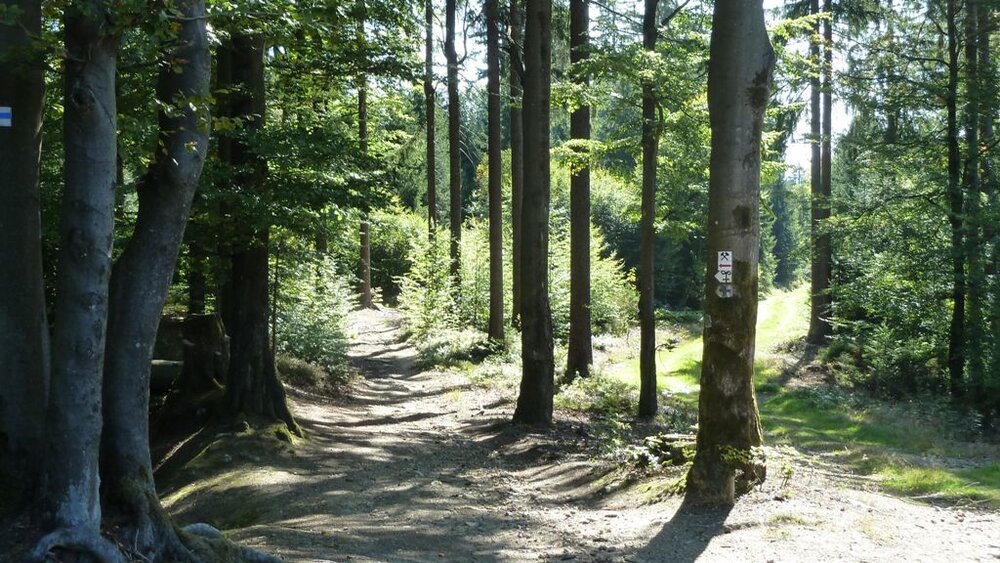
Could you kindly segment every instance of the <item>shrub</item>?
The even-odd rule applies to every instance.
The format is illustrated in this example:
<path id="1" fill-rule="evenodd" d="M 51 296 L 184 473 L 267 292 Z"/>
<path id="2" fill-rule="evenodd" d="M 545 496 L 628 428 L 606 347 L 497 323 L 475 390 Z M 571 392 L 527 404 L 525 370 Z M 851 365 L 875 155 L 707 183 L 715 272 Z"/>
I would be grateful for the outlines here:
<path id="1" fill-rule="evenodd" d="M 317 365 L 333 375 L 342 375 L 346 370 L 347 337 L 344 328 L 344 320 L 348 311 L 351 294 L 342 276 L 338 275 L 332 258 L 327 257 L 312 258 L 297 263 L 284 272 L 280 287 L 277 317 L 277 352 Z"/>

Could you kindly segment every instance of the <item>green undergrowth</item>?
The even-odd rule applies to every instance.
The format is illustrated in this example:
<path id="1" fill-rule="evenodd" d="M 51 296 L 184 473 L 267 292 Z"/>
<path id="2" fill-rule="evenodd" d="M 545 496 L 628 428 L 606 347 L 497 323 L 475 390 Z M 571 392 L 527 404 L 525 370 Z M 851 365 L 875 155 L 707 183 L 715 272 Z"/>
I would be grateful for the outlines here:
<path id="1" fill-rule="evenodd" d="M 812 360 L 800 344 L 807 331 L 807 291 L 805 287 L 772 294 L 759 305 L 756 353 L 756 385 L 766 441 L 818 454 L 856 473 L 876 476 L 886 491 L 930 501 L 1000 507 L 1000 446 L 967 440 L 975 423 L 941 399 L 927 397 L 896 403 L 881 401 L 837 384 L 829 367 Z M 683 336 L 672 349 L 657 352 L 658 390 L 696 411 L 702 348 L 698 325 L 689 321 L 670 328 L 670 333 Z M 629 385 L 638 388 L 638 360 L 628 360 L 611 369 L 615 377 Z"/>

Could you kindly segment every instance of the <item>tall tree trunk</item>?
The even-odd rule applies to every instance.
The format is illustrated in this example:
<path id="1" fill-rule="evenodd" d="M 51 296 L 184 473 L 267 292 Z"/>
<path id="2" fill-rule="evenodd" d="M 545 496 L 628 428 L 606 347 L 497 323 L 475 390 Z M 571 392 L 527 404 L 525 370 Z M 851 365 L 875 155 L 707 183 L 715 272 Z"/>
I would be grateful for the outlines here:
<path id="1" fill-rule="evenodd" d="M 370 228 L 368 204 L 364 201 L 360 226 L 360 237 L 359 284 L 360 306 L 369 310 L 374 307 L 371 282 L 371 263 Z M 363 158 L 367 158 L 368 150 L 367 94 L 367 81 L 362 77 L 358 93 L 358 109 L 359 147 Z"/>
<path id="2" fill-rule="evenodd" d="M 986 3 L 979 3 L 979 82 L 982 102 L 980 142 L 982 146 L 992 146 L 995 141 L 993 121 L 997 113 L 997 75 L 992 59 L 990 34 L 995 30 L 994 8 Z M 1000 242 L 997 238 L 997 225 L 985 220 L 983 226 L 983 250 L 988 256 L 988 267 L 994 274 L 984 291 L 990 304 L 985 325 L 990 335 L 1000 334 L 1000 295 L 996 273 L 1000 268 Z M 997 180 L 992 155 L 986 153 L 981 160 L 981 190 L 987 194 L 987 213 L 996 216 L 998 205 Z M 991 428 L 1000 414 L 1000 393 L 993 392 L 984 397 L 984 402 L 979 409 L 984 418 L 983 428 Z M 986 375 L 996 384 L 1000 375 L 1000 339 L 994 337 L 991 341 L 991 349 L 985 354 L 990 360 L 985 369 Z"/>
<path id="3" fill-rule="evenodd" d="M 761 131 L 775 57 L 767 36 L 761 0 L 749 1 L 721 0 L 715 4 L 710 47 L 708 100 L 712 134 L 709 195 L 708 240 L 709 256 L 706 287 L 704 345 L 696 457 L 687 478 L 687 501 L 698 504 L 733 504 L 736 494 L 763 478 L 763 468 L 755 464 L 753 449 L 761 445 L 762 436 L 753 383 L 753 370 L 758 288 L 760 156 Z M 731 283 L 726 283 L 725 270 L 731 271 Z"/>
<path id="4" fill-rule="evenodd" d="M 426 157 L 428 224 L 429 236 L 433 236 L 438 223 L 436 185 L 436 168 L 435 164 L 436 148 L 435 128 L 436 118 L 436 110 L 435 93 L 433 81 L 433 0 L 425 0 L 425 62 L 424 87 L 426 114 Z"/>
<path id="5" fill-rule="evenodd" d="M 486 0 L 488 90 L 488 191 L 489 207 L 490 299 L 488 335 L 491 340 L 502 342 L 504 338 L 503 253 L 502 182 L 502 134 L 500 84 L 499 5 L 498 0 Z"/>
<path id="6" fill-rule="evenodd" d="M 965 116 L 966 120 L 965 141 L 966 148 L 964 188 L 968 199 L 966 214 L 966 259 L 968 263 L 967 343 L 968 373 L 971 395 L 979 403 L 984 393 L 983 384 L 985 380 L 984 343 L 984 310 L 985 264 L 982 231 L 983 218 L 980 202 L 981 193 L 979 144 L 981 94 L 979 78 L 979 3 L 975 0 L 965 0 L 965 47 L 966 93 Z"/>
<path id="7" fill-rule="evenodd" d="M 21 49 L 37 50 L 34 57 L 17 56 L 21 64 L 6 63 L 0 67 L 0 105 L 12 107 L 11 126 L 0 129 L 0 180 L 0 233 L 4 242 L 0 247 L 0 264 L 14 265 L 0 270 L 0 369 L 0 464 L 0 480 L 17 484 L 19 501 L 27 502 L 36 497 L 35 485 L 42 466 L 40 461 L 49 374 L 49 337 L 44 295 L 39 200 L 39 161 L 42 137 L 41 126 L 44 91 L 42 52 L 39 45 L 33 45 L 30 35 L 39 36 L 41 27 L 41 13 L 39 0 L 16 0 L 10 4 L 22 10 L 17 25 L 0 25 L 0 56 Z"/>
<path id="8" fill-rule="evenodd" d="M 107 349 L 104 367 L 104 425 L 102 437 L 101 472 L 106 520 L 130 540 L 130 547 L 148 560 L 185 557 L 171 521 L 160 505 L 152 475 L 148 429 L 150 369 L 156 333 L 175 268 L 193 200 L 208 148 L 209 114 L 202 101 L 208 96 L 211 84 L 210 52 L 206 29 L 204 0 L 185 0 L 173 2 L 184 18 L 179 20 L 178 47 L 170 57 L 179 62 L 179 73 L 169 66 L 160 71 L 156 91 L 159 102 L 178 108 L 178 112 L 159 112 L 159 144 L 151 165 L 138 185 L 139 209 L 134 233 L 114 267 L 111 278 Z"/>
<path id="9" fill-rule="evenodd" d="M 571 378 L 578 376 L 588 378 L 593 361 L 591 319 L 590 229 L 590 169 L 588 165 L 572 172 L 570 200 L 571 211 L 570 286 L 570 322 L 567 357 L 567 375 Z M 570 55 L 572 63 L 579 64 L 589 57 L 589 0 L 570 0 Z M 585 104 L 571 114 L 570 135 L 574 140 L 589 141 L 591 136 L 590 107 Z M 580 85 L 589 86 L 589 79 L 585 77 L 580 79 Z"/>
<path id="10" fill-rule="evenodd" d="M 65 13 L 65 91 L 64 108 L 65 182 L 60 226 L 55 328 L 52 343 L 52 373 L 46 429 L 46 466 L 45 528 L 56 531 L 42 539 L 35 549 L 39 559 L 52 547 L 69 544 L 68 535 L 81 537 L 110 553 L 111 549 L 100 538 L 101 507 L 99 501 L 99 453 L 102 424 L 102 389 L 117 170 L 116 104 L 115 90 L 118 38 L 109 32 L 104 17 L 111 7 L 99 0 L 69 5 Z M 94 549 L 74 545 L 71 549 L 93 553 Z"/>
<path id="11" fill-rule="evenodd" d="M 458 59 L 455 44 L 456 22 L 456 0 L 446 0 L 446 48 L 448 92 L 449 144 L 449 172 L 450 218 L 450 266 L 455 290 L 459 288 L 460 274 L 460 249 L 462 214 L 461 174 L 460 157 L 460 102 L 458 86 Z"/>
<path id="12" fill-rule="evenodd" d="M 643 154 L 642 185 L 641 249 L 639 274 L 640 358 L 640 393 L 639 416 L 643 418 L 653 417 L 657 410 L 656 383 L 654 281 L 655 208 L 656 204 L 655 196 L 658 142 L 656 127 L 656 100 L 652 84 L 646 83 L 643 87 L 643 115 L 642 150 Z M 643 48 L 651 52 L 655 50 L 657 35 L 656 13 L 659 0 L 646 0 L 643 22 Z"/>
<path id="13" fill-rule="evenodd" d="M 550 423 L 552 419 L 554 379 L 553 339 L 551 314 L 548 291 L 548 230 L 550 203 L 550 160 L 551 26 L 552 0 L 527 0 L 524 59 L 523 130 L 524 140 L 524 186 L 522 216 L 523 237 L 521 283 L 522 293 L 522 360 L 523 370 L 514 423 Z"/>
<path id="14" fill-rule="evenodd" d="M 510 94 L 510 142 L 511 164 L 511 190 L 512 194 L 511 211 L 512 235 L 512 326 L 520 326 L 522 297 L 521 282 L 523 196 L 524 176 L 523 123 L 522 115 L 523 43 L 523 0 L 510 0 L 509 44 L 510 70 L 509 82 Z"/>
<path id="15" fill-rule="evenodd" d="M 952 397 L 959 400 L 964 394 L 965 342 L 965 323 L 966 287 L 963 226 L 964 199 L 960 183 L 960 155 L 957 107 L 959 68 L 958 31 L 957 24 L 959 0 L 948 0 L 946 5 L 948 66 L 948 79 L 946 105 L 947 117 L 947 143 L 948 151 L 947 182 L 948 212 L 951 231 L 952 275 L 952 296 L 953 306 L 949 334 L 948 363 Z"/>
<path id="16" fill-rule="evenodd" d="M 826 76 L 825 57 L 821 57 L 821 39 L 820 23 L 817 21 L 814 27 L 814 37 L 810 47 L 810 58 L 816 66 L 816 73 L 810 78 L 810 100 L 811 166 L 810 181 L 811 203 L 811 299 L 810 320 L 807 341 L 817 346 L 825 344 L 830 332 L 828 303 L 829 299 L 829 237 L 822 233 L 824 220 L 829 217 L 829 202 L 825 193 L 826 179 L 824 175 L 828 147 L 824 132 L 826 109 L 821 103 L 821 98 L 825 98 L 825 89 L 821 78 Z M 812 14 L 820 14 L 819 0 L 811 0 L 810 9 Z"/>
<path id="17" fill-rule="evenodd" d="M 278 377 L 268 335 L 269 297 L 269 229 L 266 225 L 252 228 L 233 255 L 231 271 L 232 295 L 231 322 L 228 328 L 231 338 L 231 359 L 229 368 L 226 403 L 231 415 L 240 413 L 283 421 L 295 434 L 300 431 L 287 407 L 283 387 Z M 238 89 L 230 101 L 233 116 L 247 119 L 243 131 L 252 135 L 262 130 L 265 112 L 264 85 L 264 38 L 260 35 L 235 34 L 232 38 L 231 63 L 232 84 Z M 230 143 L 231 165 L 237 172 L 240 182 L 247 190 L 262 190 L 266 178 L 266 161 L 241 139 Z"/>

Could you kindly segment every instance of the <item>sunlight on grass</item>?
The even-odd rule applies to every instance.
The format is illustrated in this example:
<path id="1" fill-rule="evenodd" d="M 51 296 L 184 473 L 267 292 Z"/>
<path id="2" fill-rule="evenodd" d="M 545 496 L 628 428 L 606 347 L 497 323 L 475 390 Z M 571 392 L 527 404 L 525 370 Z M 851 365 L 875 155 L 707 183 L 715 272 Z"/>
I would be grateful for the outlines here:
<path id="1" fill-rule="evenodd" d="M 1000 462 L 973 469 L 951 469 L 916 467 L 888 467 L 878 472 L 884 479 L 883 484 L 889 490 L 903 495 L 931 500 L 937 498 L 954 501 L 969 501 L 994 507 L 1000 506 Z"/>
<path id="2" fill-rule="evenodd" d="M 973 444 L 959 441 L 940 411 L 934 411 L 931 404 L 878 402 L 836 386 L 819 385 L 810 387 L 786 388 L 782 379 L 787 363 L 798 359 L 780 345 L 803 339 L 808 329 L 808 288 L 804 286 L 791 291 L 775 292 L 759 304 L 755 366 L 761 417 L 767 442 L 789 445 L 822 453 L 855 472 L 877 476 L 887 490 L 907 496 L 929 500 L 939 499 L 951 502 L 972 502 L 1000 508 L 1000 462 L 994 462 L 1000 455 L 1000 448 L 983 443 Z M 697 409 L 702 350 L 701 337 L 687 337 L 671 350 L 661 350 L 657 352 L 658 388 L 691 409 Z M 611 368 L 608 373 L 629 385 L 639 386 L 638 361 L 634 359 Z M 676 334 L 698 334 L 701 327 L 692 325 L 677 327 Z M 991 460 L 980 466 L 960 460 Z"/>
<path id="3" fill-rule="evenodd" d="M 775 346 L 804 337 L 808 328 L 806 308 L 808 289 L 803 286 L 792 291 L 776 291 L 759 304 L 758 310 L 756 367 L 759 381 L 769 381 L 780 375 L 780 370 L 776 369 L 771 351 Z M 700 377 L 702 353 L 702 341 L 700 337 L 686 340 L 671 350 L 658 350 L 656 358 L 659 390 L 675 394 L 697 394 Z M 639 364 L 636 358 L 611 371 L 612 375 L 630 384 L 639 386 Z M 698 334 L 701 327 L 685 327 Z"/>

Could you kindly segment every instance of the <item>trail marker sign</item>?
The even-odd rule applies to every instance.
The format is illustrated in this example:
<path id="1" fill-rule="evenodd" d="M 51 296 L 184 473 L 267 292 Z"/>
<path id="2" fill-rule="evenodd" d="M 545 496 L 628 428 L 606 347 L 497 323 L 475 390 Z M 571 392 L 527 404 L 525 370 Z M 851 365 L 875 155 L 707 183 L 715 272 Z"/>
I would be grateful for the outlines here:
<path id="1" fill-rule="evenodd" d="M 12 127 L 12 108 L 10 107 L 0 106 L 0 127 Z"/>
<path id="2" fill-rule="evenodd" d="M 725 270 L 721 269 L 716 273 L 715 277 L 718 282 L 724 284 L 729 284 L 733 282 L 732 270 Z"/>

